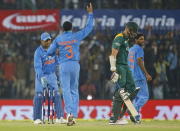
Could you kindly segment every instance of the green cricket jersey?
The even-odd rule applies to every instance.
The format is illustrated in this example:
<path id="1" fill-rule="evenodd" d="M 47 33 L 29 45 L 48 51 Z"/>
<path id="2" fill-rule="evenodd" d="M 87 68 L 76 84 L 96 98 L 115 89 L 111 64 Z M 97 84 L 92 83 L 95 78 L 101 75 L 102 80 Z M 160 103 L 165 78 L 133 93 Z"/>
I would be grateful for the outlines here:
<path id="1" fill-rule="evenodd" d="M 114 39 L 112 44 L 112 48 L 117 49 L 119 51 L 116 58 L 116 64 L 119 65 L 128 65 L 128 58 L 129 44 L 128 39 L 124 37 L 122 33 L 120 33 L 116 35 Z"/>

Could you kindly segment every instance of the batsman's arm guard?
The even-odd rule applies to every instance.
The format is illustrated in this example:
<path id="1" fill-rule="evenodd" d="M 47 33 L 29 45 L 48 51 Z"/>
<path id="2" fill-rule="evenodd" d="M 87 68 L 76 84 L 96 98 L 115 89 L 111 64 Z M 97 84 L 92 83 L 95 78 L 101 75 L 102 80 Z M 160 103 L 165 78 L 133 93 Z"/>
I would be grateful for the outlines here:
<path id="1" fill-rule="evenodd" d="M 116 71 L 116 60 L 115 56 L 111 55 L 110 57 L 109 55 L 110 65 L 111 66 L 110 69 L 113 73 L 114 72 Z"/>

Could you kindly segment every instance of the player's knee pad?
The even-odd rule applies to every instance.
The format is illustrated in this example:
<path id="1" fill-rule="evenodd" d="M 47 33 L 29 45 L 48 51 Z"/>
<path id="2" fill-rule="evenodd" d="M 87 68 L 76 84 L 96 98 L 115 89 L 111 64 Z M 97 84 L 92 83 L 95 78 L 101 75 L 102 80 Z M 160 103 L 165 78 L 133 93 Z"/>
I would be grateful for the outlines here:
<path id="1" fill-rule="evenodd" d="M 55 102 L 54 100 L 55 104 L 55 106 L 59 108 L 62 108 L 61 105 L 62 107 L 62 103 L 61 100 L 62 102 L 60 94 L 57 90 L 57 92 L 55 92 L 54 98 Z"/>
<path id="2" fill-rule="evenodd" d="M 39 119 L 41 119 L 41 115 L 42 107 L 43 97 L 42 93 L 39 92 L 35 94 L 33 102 L 34 106 L 33 108 L 34 114 L 33 112 L 34 116 L 34 120 Z"/>
<path id="3" fill-rule="evenodd" d="M 62 107 L 61 95 L 60 94 L 58 91 L 56 91 L 54 96 L 55 98 L 54 97 L 55 102 L 54 100 L 55 104 L 55 109 L 57 117 L 58 118 L 62 117 L 64 115 Z"/>
<path id="4" fill-rule="evenodd" d="M 120 111 L 120 118 L 122 118 L 125 114 L 127 111 L 127 106 L 124 104 L 122 104 Z"/>
<path id="5" fill-rule="evenodd" d="M 41 92 L 37 92 L 34 97 L 34 102 L 39 101 L 37 102 L 42 102 L 43 98 L 43 94 Z"/>
<path id="6" fill-rule="evenodd" d="M 113 100 L 112 107 L 112 113 L 115 119 L 116 117 L 116 120 L 119 116 L 119 115 L 123 102 L 122 102 L 115 100 L 114 102 Z"/>
<path id="7" fill-rule="evenodd" d="M 35 94 L 33 103 L 35 107 L 36 108 L 40 108 L 42 105 L 43 100 L 43 96 L 42 93 L 38 92 L 40 93 L 37 93 Z"/>

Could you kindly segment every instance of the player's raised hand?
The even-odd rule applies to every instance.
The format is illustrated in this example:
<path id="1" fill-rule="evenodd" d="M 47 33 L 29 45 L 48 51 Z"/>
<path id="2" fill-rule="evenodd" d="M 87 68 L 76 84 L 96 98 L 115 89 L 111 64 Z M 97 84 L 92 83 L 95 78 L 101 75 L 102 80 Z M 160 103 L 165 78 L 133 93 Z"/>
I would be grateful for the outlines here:
<path id="1" fill-rule="evenodd" d="M 90 2 L 88 6 L 87 4 L 87 12 L 89 13 L 93 13 L 93 7 L 91 3 Z"/>

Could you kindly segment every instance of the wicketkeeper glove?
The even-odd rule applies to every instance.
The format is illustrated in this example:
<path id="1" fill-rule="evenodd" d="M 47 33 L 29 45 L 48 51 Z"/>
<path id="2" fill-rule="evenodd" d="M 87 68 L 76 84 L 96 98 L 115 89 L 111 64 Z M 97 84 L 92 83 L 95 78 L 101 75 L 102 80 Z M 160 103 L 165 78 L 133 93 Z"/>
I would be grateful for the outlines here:
<path id="1" fill-rule="evenodd" d="M 41 77 L 41 83 L 44 89 L 45 87 L 46 89 L 48 82 L 46 77 Z"/>
<path id="2" fill-rule="evenodd" d="M 118 74 L 115 72 L 113 72 L 111 76 L 111 80 L 114 84 L 115 83 L 117 82 L 119 78 L 119 74 Z"/>

